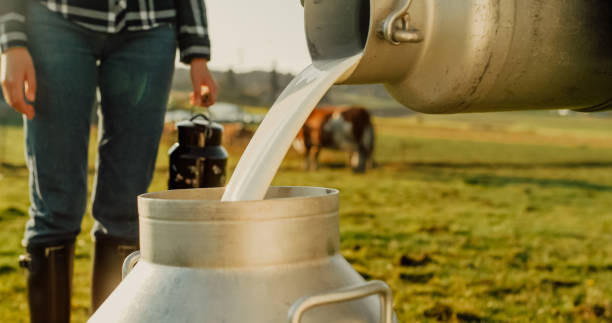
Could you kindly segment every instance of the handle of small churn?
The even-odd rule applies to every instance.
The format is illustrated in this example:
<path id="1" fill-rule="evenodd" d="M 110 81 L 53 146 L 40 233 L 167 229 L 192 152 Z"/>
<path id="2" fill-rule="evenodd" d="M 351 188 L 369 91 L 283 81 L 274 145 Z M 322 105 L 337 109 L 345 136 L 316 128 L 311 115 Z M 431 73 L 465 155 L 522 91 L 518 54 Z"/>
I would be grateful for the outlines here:
<path id="1" fill-rule="evenodd" d="M 134 251 L 134 252 L 127 256 L 124 261 L 123 263 L 122 270 L 122 279 L 126 279 L 125 278 L 128 274 L 134 267 L 137 263 L 140 257 L 140 251 Z"/>
<path id="2" fill-rule="evenodd" d="M 381 323 L 393 323 L 393 302 L 391 290 L 387 284 L 381 281 L 375 280 L 366 283 L 362 285 L 348 287 L 329 292 L 300 298 L 293 304 L 289 310 L 288 319 L 288 323 L 300 323 L 304 312 L 312 308 L 319 306 L 345 302 L 377 294 L 380 296 L 381 312 Z"/>

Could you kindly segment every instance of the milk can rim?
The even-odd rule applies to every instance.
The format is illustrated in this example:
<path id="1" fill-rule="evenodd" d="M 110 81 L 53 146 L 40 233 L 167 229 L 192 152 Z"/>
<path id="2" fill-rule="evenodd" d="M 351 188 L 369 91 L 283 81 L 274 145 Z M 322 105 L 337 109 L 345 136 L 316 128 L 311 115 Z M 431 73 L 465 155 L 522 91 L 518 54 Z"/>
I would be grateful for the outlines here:
<path id="1" fill-rule="evenodd" d="M 192 191 L 216 190 L 221 191 L 224 187 L 206 188 L 180 189 L 144 193 L 138 196 L 139 200 L 155 201 L 153 200 L 162 201 L 175 201 L 193 203 L 206 203 L 210 202 L 211 204 L 224 203 L 232 204 L 247 203 L 260 203 L 268 201 L 280 200 L 301 199 L 317 198 L 322 197 L 339 195 L 339 190 L 334 188 L 330 188 L 314 186 L 271 186 L 270 190 L 291 189 L 298 190 L 302 189 L 307 190 L 319 190 L 322 194 L 315 194 L 299 196 L 293 196 L 259 200 L 233 201 L 222 201 L 215 199 L 191 199 L 169 198 L 157 197 L 157 196 L 169 194 L 178 194 L 181 192 Z"/>
<path id="2" fill-rule="evenodd" d="M 306 186 L 277 186 L 269 188 L 281 194 L 285 189 L 288 193 L 299 194 L 295 196 L 283 197 L 262 200 L 240 201 L 219 201 L 224 188 L 175 190 L 142 194 L 138 198 L 139 218 L 144 219 L 158 219 L 188 221 L 209 221 L 254 220 L 271 220 L 281 218 L 292 218 L 305 216 L 337 214 L 339 206 L 339 190 L 330 188 Z M 178 199 L 166 198 L 170 195 L 181 194 L 180 191 L 188 193 L 191 198 L 198 190 L 208 190 L 208 197 L 214 196 L 219 199 Z M 298 195 L 302 194 L 311 193 L 307 195 Z"/>

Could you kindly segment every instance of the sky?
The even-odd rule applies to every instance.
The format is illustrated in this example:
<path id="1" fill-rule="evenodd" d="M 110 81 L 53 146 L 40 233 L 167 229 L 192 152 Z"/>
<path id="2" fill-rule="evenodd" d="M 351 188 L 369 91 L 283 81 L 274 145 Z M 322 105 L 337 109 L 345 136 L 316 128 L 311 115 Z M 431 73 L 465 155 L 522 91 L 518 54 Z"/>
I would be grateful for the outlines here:
<path id="1" fill-rule="evenodd" d="M 281 72 L 298 72 L 311 63 L 306 44 L 303 22 L 303 9 L 299 0 L 205 0 L 209 25 L 209 32 L 212 44 L 212 57 L 209 65 L 211 69 L 220 70 L 232 69 L 239 72 L 255 70 L 270 70 L 274 68 Z"/>

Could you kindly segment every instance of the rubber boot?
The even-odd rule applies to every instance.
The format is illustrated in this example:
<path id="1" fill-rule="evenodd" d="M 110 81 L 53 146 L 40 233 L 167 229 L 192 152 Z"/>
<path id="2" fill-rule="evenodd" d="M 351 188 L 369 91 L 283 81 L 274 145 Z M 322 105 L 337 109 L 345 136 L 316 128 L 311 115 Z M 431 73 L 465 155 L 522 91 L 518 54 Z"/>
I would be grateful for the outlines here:
<path id="1" fill-rule="evenodd" d="M 93 314 L 120 282 L 122 277 L 122 268 L 124 259 L 130 254 L 138 249 L 138 245 L 136 241 L 130 241 L 108 236 L 99 236 L 94 238 L 93 268 L 92 273 L 91 313 Z"/>
<path id="2" fill-rule="evenodd" d="M 28 252 L 20 257 L 20 266 L 26 269 L 27 275 L 27 280 L 28 298 L 30 313 L 30 323 L 70 323 L 71 291 L 71 285 L 73 268 L 74 248 L 74 241 L 64 243 L 51 245 L 29 245 L 26 249 Z"/>

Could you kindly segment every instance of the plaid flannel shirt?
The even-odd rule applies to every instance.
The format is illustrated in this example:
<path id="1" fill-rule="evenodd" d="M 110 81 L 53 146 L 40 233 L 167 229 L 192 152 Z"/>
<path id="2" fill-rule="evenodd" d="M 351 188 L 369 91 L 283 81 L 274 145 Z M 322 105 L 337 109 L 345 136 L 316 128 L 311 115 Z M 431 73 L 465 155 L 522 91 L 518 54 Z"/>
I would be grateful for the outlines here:
<path id="1" fill-rule="evenodd" d="M 132 31 L 147 30 L 165 24 L 173 24 L 177 30 L 181 61 L 188 64 L 193 58 L 201 58 L 210 59 L 210 42 L 207 29 L 206 9 L 203 0 L 37 0 L 0 0 L 0 50 L 3 52 L 10 48 L 19 46 L 26 47 L 28 42 L 24 27 L 26 22 L 25 11 L 26 1 L 39 1 L 50 10 L 58 13 L 75 23 L 91 30 L 108 33 L 116 33 L 124 31 Z"/>

